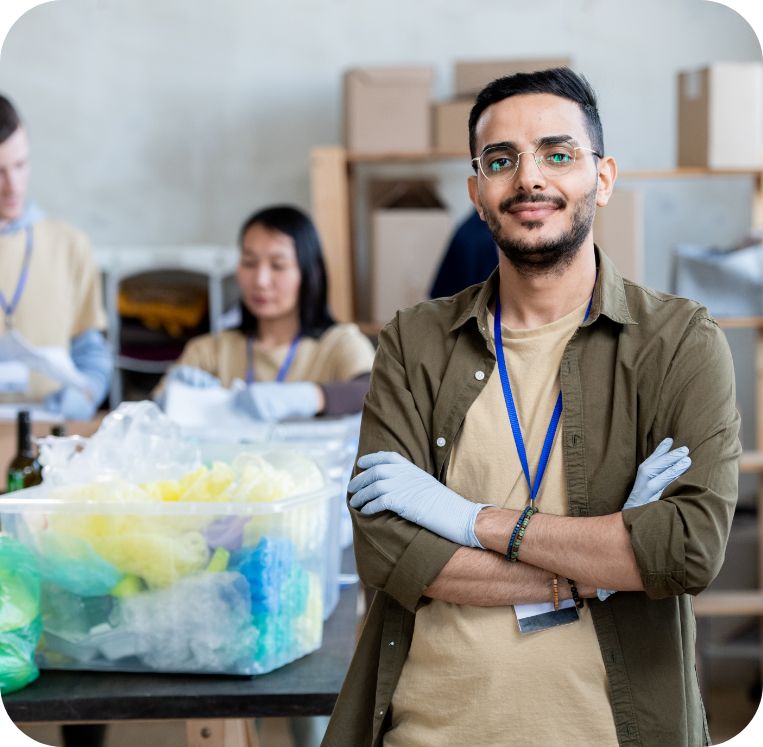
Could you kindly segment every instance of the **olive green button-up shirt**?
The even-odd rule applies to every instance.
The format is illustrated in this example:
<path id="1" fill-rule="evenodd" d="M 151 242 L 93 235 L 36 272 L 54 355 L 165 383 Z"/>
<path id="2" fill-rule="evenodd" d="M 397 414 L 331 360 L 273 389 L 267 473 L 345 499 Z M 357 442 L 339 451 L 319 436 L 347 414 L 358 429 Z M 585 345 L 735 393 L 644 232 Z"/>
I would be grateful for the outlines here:
<path id="1" fill-rule="evenodd" d="M 665 490 L 660 500 L 623 513 L 645 592 L 619 592 L 606 601 L 588 600 L 606 670 L 619 745 L 689 747 L 710 744 L 694 663 L 695 627 L 691 597 L 709 585 L 722 565 L 737 494 L 739 443 L 733 367 L 725 336 L 705 308 L 689 300 L 661 294 L 623 279 L 606 256 L 596 249 L 599 268 L 590 314 L 566 346 L 560 370 L 564 409 L 562 434 L 570 516 L 604 516 L 621 510 L 635 480 L 637 467 L 666 436 L 689 448 L 693 466 Z M 495 370 L 495 356 L 487 325 L 487 307 L 498 286 L 497 270 L 488 280 L 449 299 L 430 301 L 402 311 L 382 331 L 363 414 L 359 455 L 382 451 L 395 451 L 444 482 L 451 448 L 468 411 Z M 417 609 L 427 602 L 424 594 L 459 546 L 388 511 L 366 516 L 352 509 L 357 567 L 362 581 L 377 592 L 323 743 L 324 747 L 377 747 L 390 721 L 390 704 L 412 639 Z"/>

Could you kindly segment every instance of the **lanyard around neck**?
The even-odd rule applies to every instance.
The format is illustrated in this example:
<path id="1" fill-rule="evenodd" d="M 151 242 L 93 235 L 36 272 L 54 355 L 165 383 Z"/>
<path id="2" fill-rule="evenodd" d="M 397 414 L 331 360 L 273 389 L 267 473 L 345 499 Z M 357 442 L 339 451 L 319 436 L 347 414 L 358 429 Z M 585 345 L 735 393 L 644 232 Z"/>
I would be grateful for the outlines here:
<path id="1" fill-rule="evenodd" d="M 563 407 L 561 390 L 558 396 L 544 442 L 534 484 L 531 481 L 526 451 L 509 380 L 503 349 L 500 316 L 500 298 L 497 298 L 494 322 L 494 332 L 496 356 L 502 386 L 511 426 L 517 450 L 526 480 L 531 492 L 530 502 L 533 507 L 544 475 Z M 587 320 L 590 312 L 593 296 L 592 292 L 583 322 Z"/>
<path id="2" fill-rule="evenodd" d="M 279 370 L 276 378 L 276 382 L 280 383 L 284 382 L 295 356 L 302 334 L 298 332 L 291 343 L 285 359 Z M 247 355 L 246 384 L 251 384 L 255 382 L 254 363 L 254 353 L 253 349 L 254 341 L 254 336 L 250 335 L 247 339 L 246 347 Z"/>
<path id="3" fill-rule="evenodd" d="M 31 226 L 27 226 L 26 231 L 26 240 L 25 253 L 21 271 L 17 284 L 10 304 L 0 288 L 0 305 L 5 317 L 5 325 L 7 330 L 13 329 L 13 318 L 25 288 L 27 281 L 32 252 L 33 242 L 33 230 Z"/>

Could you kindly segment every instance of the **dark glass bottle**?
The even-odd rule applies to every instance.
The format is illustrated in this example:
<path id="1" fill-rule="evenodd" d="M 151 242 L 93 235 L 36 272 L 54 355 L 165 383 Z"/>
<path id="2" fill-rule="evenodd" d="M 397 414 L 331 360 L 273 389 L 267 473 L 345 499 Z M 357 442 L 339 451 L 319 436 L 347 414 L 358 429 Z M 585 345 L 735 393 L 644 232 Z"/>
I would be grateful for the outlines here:
<path id="1" fill-rule="evenodd" d="M 41 467 L 32 448 L 30 414 L 26 411 L 20 411 L 18 415 L 18 452 L 8 467 L 7 480 L 7 492 L 12 492 L 37 485 L 42 482 Z"/>
<path id="2" fill-rule="evenodd" d="M 51 430 L 51 435 L 55 437 L 66 437 L 66 425 L 54 425 Z"/>

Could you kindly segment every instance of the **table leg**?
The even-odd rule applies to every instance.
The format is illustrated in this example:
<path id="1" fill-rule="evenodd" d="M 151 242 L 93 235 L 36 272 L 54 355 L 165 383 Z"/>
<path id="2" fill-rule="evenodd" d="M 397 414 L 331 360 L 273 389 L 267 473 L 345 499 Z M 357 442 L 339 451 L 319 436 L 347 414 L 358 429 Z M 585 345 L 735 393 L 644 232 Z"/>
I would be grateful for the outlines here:
<path id="1" fill-rule="evenodd" d="M 207 720 L 187 720 L 187 747 L 262 747 L 254 727 L 254 723 L 252 719 L 211 719 Z"/>

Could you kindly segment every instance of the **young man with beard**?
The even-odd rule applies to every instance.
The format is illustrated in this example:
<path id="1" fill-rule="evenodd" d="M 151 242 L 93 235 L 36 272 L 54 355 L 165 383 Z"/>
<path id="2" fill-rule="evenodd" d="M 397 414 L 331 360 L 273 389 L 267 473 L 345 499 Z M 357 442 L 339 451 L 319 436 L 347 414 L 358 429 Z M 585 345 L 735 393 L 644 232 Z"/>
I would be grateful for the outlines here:
<path id="1" fill-rule="evenodd" d="M 470 116 L 470 142 L 476 174 L 469 178 L 469 195 L 501 250 L 498 269 L 483 285 L 403 311 L 382 331 L 363 418 L 357 475 L 350 484 L 357 564 L 362 580 L 378 590 L 324 742 L 326 746 L 413 747 L 469 744 L 538 746 L 703 745 L 709 742 L 694 666 L 694 622 L 690 597 L 710 584 L 722 562 L 737 492 L 738 426 L 731 359 L 722 331 L 702 306 L 624 281 L 591 236 L 595 208 L 608 202 L 617 173 L 613 159 L 606 156 L 595 97 L 586 81 L 565 68 L 495 80 L 480 93 Z M 526 617 L 527 605 L 544 602 L 541 615 Z M 564 607 L 570 595 L 581 597 L 578 607 Z M 667 455 L 671 437 L 680 448 Z"/>

